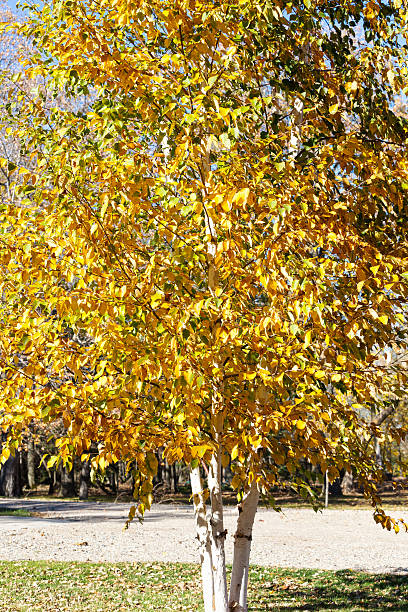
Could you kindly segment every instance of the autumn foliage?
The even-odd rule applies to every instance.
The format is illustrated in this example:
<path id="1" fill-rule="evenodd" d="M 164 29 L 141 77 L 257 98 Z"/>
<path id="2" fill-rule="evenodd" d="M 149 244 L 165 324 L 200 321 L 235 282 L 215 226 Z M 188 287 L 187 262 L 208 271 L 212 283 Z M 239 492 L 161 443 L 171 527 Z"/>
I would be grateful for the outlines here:
<path id="1" fill-rule="evenodd" d="M 156 449 L 163 448 L 166 459 L 192 465 L 231 462 L 234 488 L 244 493 L 253 481 L 265 496 L 277 482 L 282 465 L 294 475 L 306 460 L 334 479 L 342 467 L 353 472 L 377 505 L 376 480 L 382 476 L 373 458 L 372 438 L 380 432 L 367 415 L 386 406 L 405 391 L 406 370 L 390 367 L 380 358 L 386 349 L 405 351 L 408 164 L 406 154 L 407 121 L 394 110 L 394 99 L 406 86 L 406 13 L 399 2 L 356 2 L 180 1 L 66 0 L 35 9 L 18 32 L 30 38 L 35 49 L 11 92 L 7 120 L 36 169 L 10 168 L 20 185 L 18 199 L 2 201 L 0 214 L 1 424 L 15 441 L 32 419 L 63 420 L 67 433 L 58 441 L 60 457 L 67 462 L 76 452 L 86 459 L 93 440 L 100 445 L 94 464 L 103 467 L 122 458 L 137 460 L 139 511 L 150 508 Z M 69 108 L 58 102 L 60 93 L 78 102 Z M 397 442 L 405 432 L 392 427 L 387 434 Z M 34 86 L 18 88 L 23 77 Z M 307 488 L 307 481 L 299 474 L 298 486 Z"/>

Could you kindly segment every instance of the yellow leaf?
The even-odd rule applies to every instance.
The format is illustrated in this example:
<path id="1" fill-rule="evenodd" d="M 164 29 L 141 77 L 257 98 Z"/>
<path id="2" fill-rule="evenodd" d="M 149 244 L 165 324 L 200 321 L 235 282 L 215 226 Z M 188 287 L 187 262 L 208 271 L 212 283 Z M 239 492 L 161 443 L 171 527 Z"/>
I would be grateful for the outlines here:
<path id="1" fill-rule="evenodd" d="M 204 300 L 198 301 L 200 302 L 195 303 L 192 309 L 193 312 L 198 316 L 199 316 L 204 303 Z"/>
<path id="2" fill-rule="evenodd" d="M 297 429 L 301 430 L 305 429 L 306 425 L 305 421 L 299 420 L 296 422 L 296 425 Z"/>
<path id="3" fill-rule="evenodd" d="M 231 459 L 232 461 L 235 460 L 238 455 L 239 451 L 239 449 L 238 445 L 235 445 L 231 452 Z"/>
<path id="4" fill-rule="evenodd" d="M 205 454 L 211 447 L 207 445 L 202 445 L 198 447 L 197 454 L 200 458 L 203 458 Z"/>
<path id="5" fill-rule="evenodd" d="M 337 361 L 340 365 L 344 365 L 347 361 L 347 358 L 343 355 L 338 355 L 337 357 Z"/>
<path id="6" fill-rule="evenodd" d="M 230 211 L 232 207 L 231 203 L 227 200 L 224 199 L 222 202 L 221 206 L 225 213 Z"/>
<path id="7" fill-rule="evenodd" d="M 248 188 L 243 188 L 235 194 L 232 201 L 238 205 L 239 206 L 245 206 L 247 202 L 249 195 L 250 192 Z"/>
<path id="8" fill-rule="evenodd" d="M 177 425 L 181 425 L 183 424 L 185 420 L 185 416 L 183 412 L 180 413 L 174 417 L 174 421 Z"/>
<path id="9" fill-rule="evenodd" d="M 334 114 L 338 111 L 339 105 L 340 104 L 336 103 L 330 106 L 329 107 L 329 112 L 330 114 Z"/>
<path id="10" fill-rule="evenodd" d="M 310 330 L 306 332 L 304 342 L 303 348 L 305 349 L 310 345 L 311 339 L 311 330 Z"/>
<path id="11" fill-rule="evenodd" d="M 237 489 L 241 482 L 241 481 L 240 477 L 236 474 L 235 474 L 231 482 L 231 485 L 233 489 Z"/>

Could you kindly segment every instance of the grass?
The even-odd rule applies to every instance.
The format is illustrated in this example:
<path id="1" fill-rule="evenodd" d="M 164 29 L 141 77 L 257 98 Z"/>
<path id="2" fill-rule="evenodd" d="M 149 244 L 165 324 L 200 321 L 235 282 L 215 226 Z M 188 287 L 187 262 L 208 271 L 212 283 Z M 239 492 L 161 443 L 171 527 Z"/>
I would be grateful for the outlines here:
<path id="1" fill-rule="evenodd" d="M 28 511 L 23 509 L 11 509 L 4 508 L 0 509 L 0 516 L 17 516 L 28 517 L 32 515 L 33 514 Z"/>
<path id="2" fill-rule="evenodd" d="M 39 611 L 44 612 L 89 612 L 122 611 L 155 612 L 161 610 L 202 612 L 199 572 L 197 565 L 185 564 L 139 563 L 115 564 L 44 562 L 4 562 L 0 563 L 0 609 L 15 612 Z M 282 611 L 294 611 L 313 612 L 326 611 L 347 612 L 391 610 L 395 612 L 408 611 L 408 578 L 403 576 L 373 575 L 350 571 L 293 570 L 259 567 L 255 566 L 251 569 L 249 608 L 250 612 Z"/>

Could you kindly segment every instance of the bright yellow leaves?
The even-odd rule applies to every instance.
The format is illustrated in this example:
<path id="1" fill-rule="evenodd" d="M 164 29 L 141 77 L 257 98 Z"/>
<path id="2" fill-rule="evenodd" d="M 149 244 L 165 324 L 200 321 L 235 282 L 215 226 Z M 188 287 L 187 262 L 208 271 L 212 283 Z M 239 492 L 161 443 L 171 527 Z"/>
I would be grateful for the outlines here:
<path id="1" fill-rule="evenodd" d="M 308 330 L 305 335 L 304 340 L 303 348 L 306 349 L 310 345 L 312 336 L 312 331 L 310 330 Z"/>
<path id="2" fill-rule="evenodd" d="M 235 445 L 231 452 L 231 460 L 233 461 L 238 457 L 239 451 L 239 446 L 237 445 Z"/>
<path id="3" fill-rule="evenodd" d="M 241 489 L 254 476 L 266 490 L 279 479 L 279 465 L 294 473 L 302 460 L 334 472 L 340 461 L 352 461 L 369 489 L 377 474 L 370 447 L 360 450 L 370 428 L 350 402 L 364 406 L 407 382 L 405 371 L 398 376 L 377 366 L 375 354 L 390 345 L 405 321 L 402 308 L 408 297 L 406 270 L 406 221 L 400 211 L 408 176 L 403 135 L 399 134 L 393 105 L 387 105 L 390 88 L 401 82 L 400 63 L 374 1 L 365 6 L 366 21 L 359 23 L 371 41 L 369 49 L 356 49 L 355 7 L 344 5 L 342 35 L 347 35 L 348 52 L 335 31 L 317 30 L 310 45 L 303 15 L 315 16 L 316 5 L 266 8 L 247 1 L 234 8 L 230 2 L 174 4 L 101 0 L 93 6 L 92 24 L 85 17 L 83 2 L 70 3 L 69 25 L 46 8 L 39 21 L 21 29 L 35 35 L 41 54 L 31 59 L 28 77 L 46 82 L 54 108 L 45 107 L 41 91 L 32 92 L 32 100 L 12 92 L 13 134 L 31 147 L 28 173 L 2 161 L 2 168 L 24 182 L 0 212 L 1 354 L 1 426 L 6 429 L 15 422 L 15 438 L 38 413 L 50 421 L 63 419 L 66 426 L 60 455 L 88 452 L 90 441 L 99 441 L 100 470 L 119 457 L 137 461 L 137 490 L 143 510 L 151 504 L 156 451 L 164 452 L 167 460 L 208 464 L 213 451 L 215 414 L 222 414 L 222 461 L 232 460 L 233 486 Z M 284 39 L 277 35 L 276 20 L 294 30 Z M 390 7 L 396 30 L 401 27 L 400 12 Z M 320 2 L 321 20 L 331 17 Z M 262 84 L 273 82 L 273 95 Z M 307 47 L 307 62 L 299 55 Z M 286 71 L 294 82 L 281 78 Z"/>
<path id="4" fill-rule="evenodd" d="M 233 204 L 240 208 L 244 208 L 247 204 L 250 193 L 250 190 L 247 188 L 243 188 L 234 195 L 232 201 Z"/>

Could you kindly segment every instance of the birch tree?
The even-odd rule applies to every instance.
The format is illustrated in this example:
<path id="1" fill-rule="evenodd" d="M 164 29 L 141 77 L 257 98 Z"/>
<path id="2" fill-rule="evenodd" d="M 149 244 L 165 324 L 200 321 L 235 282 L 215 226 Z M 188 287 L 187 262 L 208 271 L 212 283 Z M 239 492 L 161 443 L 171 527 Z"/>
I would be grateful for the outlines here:
<path id="1" fill-rule="evenodd" d="M 92 93 L 89 108 L 59 108 L 41 89 L 17 91 L 7 109 L 15 131 L 35 162 L 35 171 L 23 171 L 18 203 L 3 204 L 0 219 L 1 306 L 1 426 L 9 432 L 10 445 L 2 451 L 5 460 L 33 419 L 62 420 L 67 431 L 57 442 L 60 459 L 70 468 L 75 452 L 96 469 L 121 460 L 136 461 L 135 494 L 138 501 L 129 518 L 150 509 L 158 448 L 169 463 L 181 461 L 189 465 L 201 560 L 205 612 L 247 611 L 248 570 L 253 523 L 260 495 L 268 498 L 283 465 L 293 474 L 306 459 L 334 480 L 342 468 L 352 472 L 372 501 L 376 521 L 397 531 L 399 522 L 383 513 L 377 491 L 382 472 L 371 451 L 377 425 L 362 416 L 382 396 L 384 403 L 405 385 L 406 373 L 382 368 L 376 355 L 393 342 L 404 348 L 407 339 L 400 331 L 407 299 L 407 200 L 406 121 L 398 114 L 393 101 L 406 85 L 406 12 L 400 2 L 305 2 L 160 0 L 61 0 L 33 9 L 19 30 L 35 47 L 23 74 L 72 99 Z M 225 567 L 221 466 L 230 462 L 239 502 L 230 590 L 228 595 Z M 312 493 L 301 476 L 295 480 L 302 495 Z M 389 430 L 396 443 L 406 434 L 400 426 Z M 96 440 L 100 454 L 90 458 L 90 445 Z M 15 354 L 24 354 L 24 364 L 15 361 Z"/>

